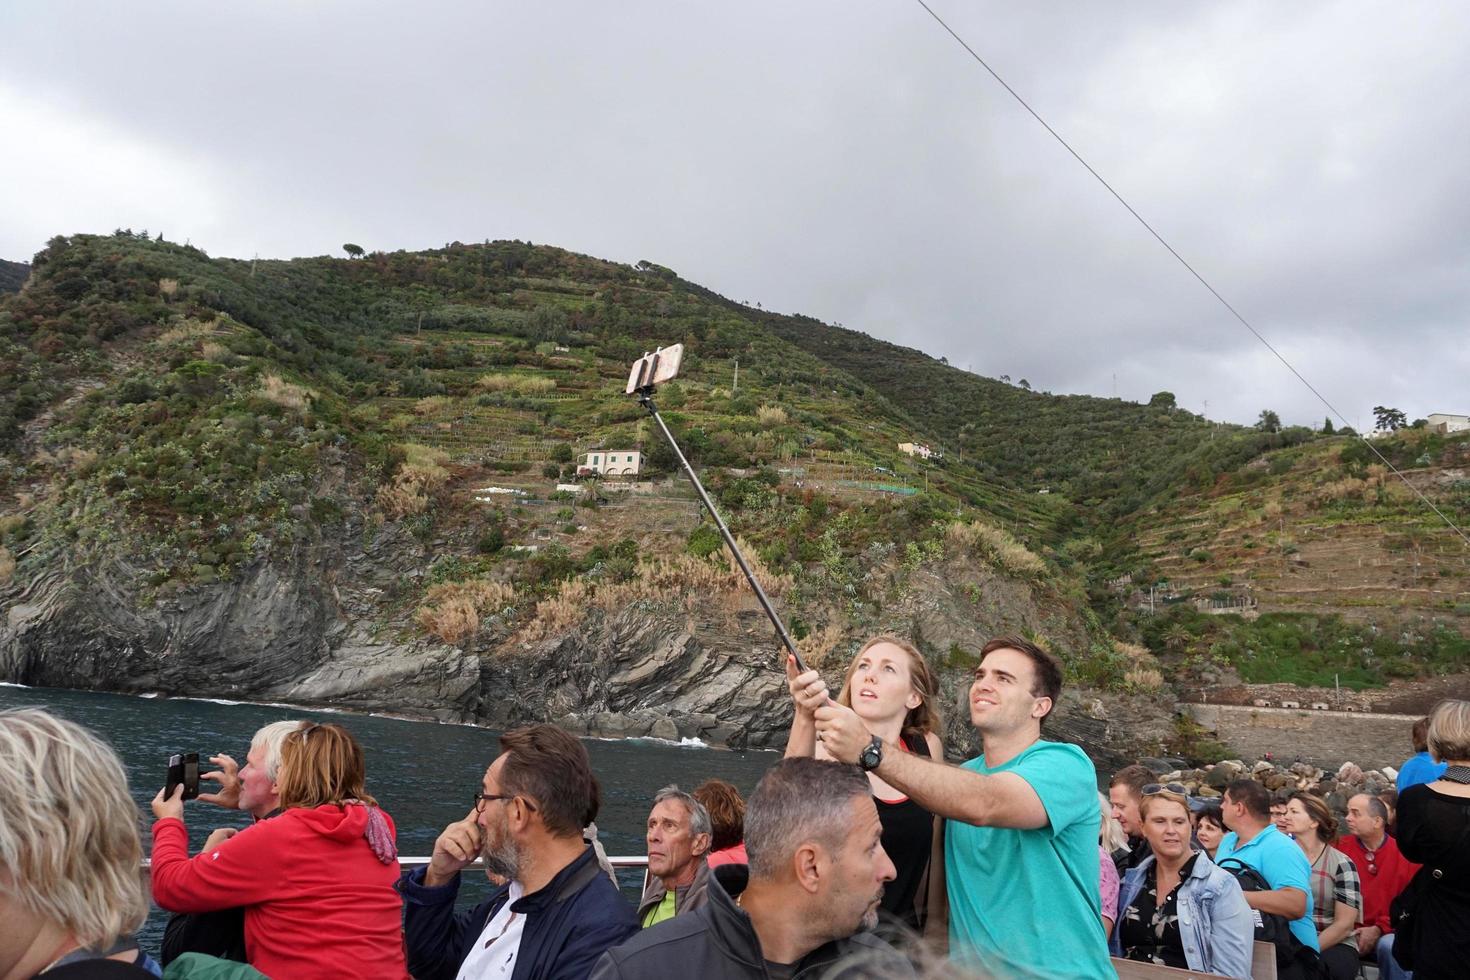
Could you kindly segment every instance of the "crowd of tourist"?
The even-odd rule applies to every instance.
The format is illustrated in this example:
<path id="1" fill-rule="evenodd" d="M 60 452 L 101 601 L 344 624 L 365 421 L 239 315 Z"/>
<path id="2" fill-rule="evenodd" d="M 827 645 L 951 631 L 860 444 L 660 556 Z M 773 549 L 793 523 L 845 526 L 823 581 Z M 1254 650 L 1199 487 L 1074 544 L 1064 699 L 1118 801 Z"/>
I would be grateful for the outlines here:
<path id="1" fill-rule="evenodd" d="M 648 801 L 646 882 L 636 905 L 623 895 L 595 837 L 602 792 L 583 743 L 553 724 L 505 732 L 465 815 L 440 832 L 427 865 L 400 872 L 393 819 L 368 792 L 365 756 L 341 725 L 280 721 L 257 732 L 242 767 L 222 754 L 203 778 L 219 787 L 199 800 L 249 815 L 249 828 L 217 830 L 190 856 L 181 789 L 153 798 L 151 898 L 172 916 L 157 963 L 133 939 L 149 908 L 139 871 L 143 852 L 123 767 L 109 746 L 82 727 L 35 708 L 0 712 L 0 980 L 125 977 L 250 978 L 382 977 L 427 980 L 632 980 L 646 978 L 1112 977 L 1128 961 L 1246 979 L 1264 954 L 1281 977 L 1350 979 L 1372 963 L 1383 977 L 1462 978 L 1470 965 L 1470 701 L 1447 700 L 1412 730 L 1415 751 L 1391 803 L 1365 792 L 1350 798 L 1342 823 L 1326 798 L 1301 789 L 1277 796 L 1251 777 L 1233 779 L 1208 800 L 1138 764 L 1111 774 L 1104 795 L 1094 765 L 1077 747 L 1041 737 L 1063 684 L 1059 660 L 1023 638 L 1000 638 L 983 647 L 965 703 L 982 752 L 959 766 L 944 762 L 936 679 L 920 652 L 901 638 L 883 635 L 861 646 L 834 697 L 818 672 L 786 665 L 794 716 L 785 758 L 770 768 L 746 800 L 732 784 L 712 779 L 690 792 L 668 785 Z M 483 902 L 459 903 L 462 876 L 478 861 L 495 888 Z"/>

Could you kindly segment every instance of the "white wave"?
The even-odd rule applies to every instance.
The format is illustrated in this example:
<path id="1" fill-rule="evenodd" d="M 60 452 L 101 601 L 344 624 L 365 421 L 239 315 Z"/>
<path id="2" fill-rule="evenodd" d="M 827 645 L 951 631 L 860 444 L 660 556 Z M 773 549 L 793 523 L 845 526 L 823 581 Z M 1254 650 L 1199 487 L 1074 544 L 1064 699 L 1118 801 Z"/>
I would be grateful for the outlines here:
<path id="1" fill-rule="evenodd" d="M 0 687 L 6 687 L 24 689 L 28 689 L 30 685 L 8 682 L 0 682 Z"/>
<path id="2" fill-rule="evenodd" d="M 625 741 L 649 743 L 681 748 L 700 749 L 710 749 L 709 745 L 697 737 L 687 737 L 676 739 L 669 739 L 652 736 L 636 736 L 626 738 L 610 737 L 612 738 L 600 737 L 595 739 L 602 741 Z"/>

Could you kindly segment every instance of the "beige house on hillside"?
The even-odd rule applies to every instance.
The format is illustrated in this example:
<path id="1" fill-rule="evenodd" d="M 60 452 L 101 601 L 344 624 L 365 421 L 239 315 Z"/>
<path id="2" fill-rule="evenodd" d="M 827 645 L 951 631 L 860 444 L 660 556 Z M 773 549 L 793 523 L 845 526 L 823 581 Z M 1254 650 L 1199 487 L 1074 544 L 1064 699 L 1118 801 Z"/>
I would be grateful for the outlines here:
<path id="1" fill-rule="evenodd" d="M 637 450 L 617 449 L 613 450 L 593 450 L 578 457 L 577 476 L 603 475 L 608 476 L 634 476 L 639 473 L 641 465 L 641 452 Z"/>

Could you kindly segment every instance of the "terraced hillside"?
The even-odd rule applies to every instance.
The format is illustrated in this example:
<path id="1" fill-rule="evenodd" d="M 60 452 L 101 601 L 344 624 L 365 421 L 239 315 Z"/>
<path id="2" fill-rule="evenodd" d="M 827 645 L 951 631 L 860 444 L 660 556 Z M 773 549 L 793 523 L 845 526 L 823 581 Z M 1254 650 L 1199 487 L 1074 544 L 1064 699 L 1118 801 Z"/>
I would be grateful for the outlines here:
<path id="1" fill-rule="evenodd" d="M 779 685 L 768 633 L 643 410 L 621 392 L 629 361 L 657 343 L 686 343 L 686 375 L 659 395 L 662 408 L 815 661 L 844 650 L 860 635 L 888 627 L 914 635 L 940 666 L 962 671 L 986 635 L 1016 629 L 1054 646 L 1093 684 L 1120 687 L 1146 654 L 1121 655 L 1087 604 L 1081 559 L 1066 547 L 1070 502 L 996 480 L 961 453 L 925 461 L 900 451 L 900 442 L 937 442 L 936 435 L 865 382 L 772 334 L 764 316 L 713 298 L 651 263 L 632 268 L 516 241 L 342 260 L 242 261 L 210 258 L 198 249 L 124 234 L 54 239 L 22 292 L 0 304 L 0 540 L 0 669 L 14 680 L 166 690 L 210 677 L 220 693 L 380 704 L 447 704 L 497 722 L 510 707 L 605 729 L 653 730 L 658 689 L 715 655 L 746 684 Z M 574 481 L 581 453 L 639 449 L 645 465 L 636 486 Z M 722 684 L 688 682 L 688 733 L 724 730 Z M 697 622 L 690 644 L 668 646 Z"/>
<path id="2" fill-rule="evenodd" d="M 395 678 L 452 677 L 476 690 L 452 696 L 484 713 L 493 686 L 522 684 L 544 714 L 645 710 L 648 664 L 686 655 L 690 669 L 711 651 L 665 641 L 686 634 L 755 650 L 770 639 L 722 558 L 718 541 L 641 409 L 621 393 L 629 361 L 657 344 L 686 343 L 686 374 L 658 397 L 667 419 L 761 565 L 798 635 L 819 660 L 880 627 L 906 631 L 957 677 L 986 635 L 1020 630 L 1060 650 L 1083 682 L 1111 690 L 1156 692 L 1166 667 L 1191 684 L 1220 669 L 1347 664 L 1360 684 L 1445 670 L 1468 655 L 1435 631 L 1463 632 L 1463 556 L 1347 442 L 1300 429 L 1267 432 L 1212 425 L 1158 393 L 1148 405 L 1034 392 L 803 317 L 782 317 L 730 301 L 651 262 L 632 267 L 522 242 L 455 244 L 426 252 L 255 262 L 211 258 L 198 249 L 121 233 L 55 239 L 37 258 L 23 292 L 0 300 L 0 605 L 12 611 L 0 658 L 10 677 L 50 678 L 60 644 L 90 644 L 90 670 L 117 683 L 168 685 L 182 640 L 211 644 L 236 683 L 297 697 Z M 1256 622 L 1198 612 L 1187 600 L 1214 596 L 1292 619 L 1292 637 L 1413 619 L 1420 634 L 1388 662 L 1360 632 L 1322 663 L 1260 639 Z M 1462 445 L 1407 435 L 1393 450 L 1444 506 L 1463 516 Z M 300 625 L 292 675 L 257 638 L 202 620 L 187 630 L 169 618 L 208 608 L 227 621 L 241 595 L 263 604 L 251 615 Z M 580 454 L 624 449 L 644 454 L 638 486 L 572 482 Z M 588 662 L 634 657 L 624 701 L 583 675 Z M 501 667 L 522 661 L 565 664 L 560 688 Z M 89 632 L 57 625 L 87 601 L 107 613 Z M 729 710 L 688 682 L 701 716 Z M 925 443 L 943 454 L 927 460 L 900 451 L 900 443 Z M 242 667 L 254 657 L 289 683 Z M 1153 584 L 1153 615 L 1138 608 Z"/>
<path id="3" fill-rule="evenodd" d="M 1259 459 L 1246 473 L 1260 475 L 1246 487 L 1183 496 L 1172 507 L 1155 511 L 1137 538 L 1138 550 L 1170 591 L 1253 599 L 1261 612 L 1301 611 L 1363 619 L 1384 613 L 1435 613 L 1470 618 L 1470 550 L 1406 487 L 1380 464 L 1365 462 L 1362 447 L 1351 437 L 1336 437 Z M 1470 518 L 1470 436 L 1444 440 L 1408 429 L 1394 440 L 1380 440 L 1380 449 L 1411 460 L 1403 475 L 1460 525 Z"/>
<path id="4" fill-rule="evenodd" d="M 1137 518 L 1135 574 L 1114 580 L 1113 589 L 1149 620 L 1144 630 L 1155 646 L 1233 662 L 1251 681 L 1293 680 L 1329 686 L 1342 674 L 1355 686 L 1377 683 L 1385 676 L 1415 676 L 1429 665 L 1448 671 L 1470 648 L 1470 547 L 1356 439 L 1335 436 L 1264 456 L 1222 479 L 1212 489 L 1186 494 Z M 1461 528 L 1470 523 L 1470 436 L 1443 437 L 1412 429 L 1374 443 L 1414 486 Z"/>

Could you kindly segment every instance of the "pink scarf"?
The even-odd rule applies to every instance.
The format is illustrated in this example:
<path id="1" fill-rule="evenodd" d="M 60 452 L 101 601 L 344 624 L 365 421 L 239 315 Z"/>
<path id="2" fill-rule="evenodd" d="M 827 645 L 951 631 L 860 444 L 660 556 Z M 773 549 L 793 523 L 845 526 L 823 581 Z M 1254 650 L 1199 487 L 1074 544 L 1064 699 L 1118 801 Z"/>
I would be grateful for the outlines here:
<path id="1" fill-rule="evenodd" d="M 357 805 L 367 807 L 368 819 L 364 836 L 377 859 L 384 864 L 391 864 L 396 862 L 398 854 L 395 839 L 386 817 L 378 807 L 368 805 L 358 799 L 343 800 L 343 805 Z"/>

